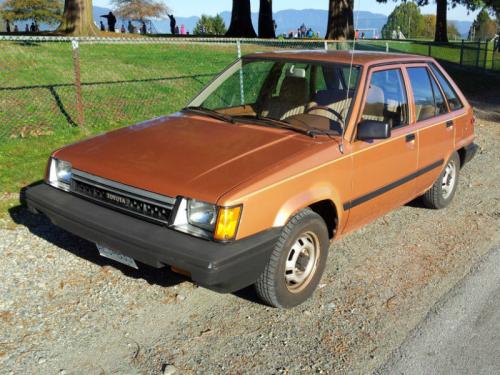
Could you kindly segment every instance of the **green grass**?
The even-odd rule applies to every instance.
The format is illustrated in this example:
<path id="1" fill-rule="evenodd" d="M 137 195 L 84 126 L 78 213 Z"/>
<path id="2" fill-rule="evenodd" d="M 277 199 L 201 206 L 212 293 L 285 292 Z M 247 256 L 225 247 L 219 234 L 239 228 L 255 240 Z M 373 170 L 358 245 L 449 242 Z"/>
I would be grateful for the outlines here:
<path id="1" fill-rule="evenodd" d="M 64 145 L 98 133 L 176 111 L 186 104 L 213 76 L 235 59 L 236 51 L 235 45 L 180 45 L 151 43 L 145 44 L 80 44 L 80 68 L 82 87 L 84 130 L 77 126 L 79 115 L 77 109 L 74 83 L 75 75 L 71 43 L 52 42 L 34 43 L 0 42 L 0 192 L 18 192 L 20 188 L 43 177 L 46 162 L 51 152 Z M 480 86 L 483 91 L 498 84 L 498 77 L 479 72 L 467 73 L 452 66 L 450 71 L 464 88 L 471 91 Z M 427 43 L 389 42 L 390 51 L 427 54 L 428 48 Z M 432 55 L 455 63 L 460 60 L 460 49 L 451 45 L 432 46 Z M 385 51 L 386 41 L 359 41 L 358 49 Z M 243 53 L 277 49 L 278 45 L 271 47 L 255 45 L 244 45 Z M 473 60 L 475 54 L 468 50 L 464 57 Z M 351 46 L 345 42 L 342 48 Z"/>
<path id="2" fill-rule="evenodd" d="M 16 192 L 25 185 L 42 178 L 46 162 L 51 152 L 64 145 L 104 131 L 133 124 L 137 122 L 179 110 L 218 72 L 235 59 L 235 47 L 193 45 L 187 46 L 160 44 L 82 44 L 80 50 L 80 60 L 85 129 L 80 129 L 76 124 L 79 118 L 76 103 L 72 50 L 69 43 L 55 43 L 25 44 L 10 42 L 1 42 L 0 62 L 0 192 Z"/>

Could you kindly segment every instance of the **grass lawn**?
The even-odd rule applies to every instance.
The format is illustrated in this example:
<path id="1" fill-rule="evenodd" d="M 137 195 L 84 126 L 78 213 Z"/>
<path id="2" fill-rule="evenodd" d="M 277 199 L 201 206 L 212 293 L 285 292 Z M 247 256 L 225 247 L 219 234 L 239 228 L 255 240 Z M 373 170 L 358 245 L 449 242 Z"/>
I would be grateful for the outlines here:
<path id="1" fill-rule="evenodd" d="M 75 75 L 71 44 L 66 42 L 45 42 L 35 43 L 1 42 L 0 65 L 0 193 L 16 193 L 24 186 L 42 178 L 46 162 L 51 152 L 64 145 L 107 130 L 133 124 L 143 120 L 177 111 L 187 103 L 212 77 L 236 58 L 236 47 L 232 45 L 182 45 L 153 43 L 143 44 L 80 44 L 80 69 L 82 89 L 84 128 L 77 126 L 79 115 L 77 109 L 74 83 Z M 478 77 L 484 73 L 465 74 L 459 70 L 453 72 L 462 85 L 473 91 L 479 80 L 485 87 L 492 81 L 490 77 Z M 427 54 L 428 48 L 424 43 L 400 43 L 390 42 L 390 51 Z M 457 63 L 460 58 L 460 49 L 444 46 L 432 46 L 433 55 Z M 359 49 L 385 50 L 385 41 L 359 42 Z M 13 204 L 12 194 L 0 196 L 0 213 Z M 243 53 L 278 48 L 278 44 L 273 47 L 243 45 Z"/>

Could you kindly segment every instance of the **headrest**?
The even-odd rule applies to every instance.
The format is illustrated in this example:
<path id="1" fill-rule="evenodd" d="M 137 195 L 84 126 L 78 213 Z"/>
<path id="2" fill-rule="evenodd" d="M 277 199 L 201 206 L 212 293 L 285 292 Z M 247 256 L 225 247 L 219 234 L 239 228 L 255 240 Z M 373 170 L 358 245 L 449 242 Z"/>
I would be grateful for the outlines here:
<path id="1" fill-rule="evenodd" d="M 308 81 L 304 78 L 300 78 L 289 76 L 284 78 L 280 92 L 280 98 L 294 98 L 298 100 L 306 100 L 308 93 Z"/>

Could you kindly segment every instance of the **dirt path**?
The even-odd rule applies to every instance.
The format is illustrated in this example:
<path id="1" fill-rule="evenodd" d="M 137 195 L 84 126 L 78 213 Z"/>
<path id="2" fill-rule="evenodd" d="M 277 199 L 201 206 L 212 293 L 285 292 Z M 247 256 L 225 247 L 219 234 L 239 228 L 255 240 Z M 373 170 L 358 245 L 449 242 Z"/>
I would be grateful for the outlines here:
<path id="1" fill-rule="evenodd" d="M 368 373 L 381 366 L 442 297 L 470 271 L 471 267 L 495 244 L 499 244 L 500 194 L 500 129 L 495 116 L 498 106 L 481 109 L 494 114 L 480 119 L 477 129 L 480 152 L 473 161 L 462 170 L 458 192 L 452 205 L 445 210 L 433 211 L 410 205 L 396 210 L 334 245 L 320 289 L 310 302 L 295 309 L 285 311 L 268 308 L 255 302 L 253 291 L 249 289 L 234 295 L 220 295 L 201 288 L 165 270 L 144 269 L 134 271 L 98 257 L 92 244 L 79 239 L 20 209 L 14 212 L 14 219 L 22 225 L 0 230 L 0 365 L 2 372 L 52 374 L 159 373 L 165 365 L 171 364 L 182 374 L 252 373 L 259 374 L 292 373 Z"/>

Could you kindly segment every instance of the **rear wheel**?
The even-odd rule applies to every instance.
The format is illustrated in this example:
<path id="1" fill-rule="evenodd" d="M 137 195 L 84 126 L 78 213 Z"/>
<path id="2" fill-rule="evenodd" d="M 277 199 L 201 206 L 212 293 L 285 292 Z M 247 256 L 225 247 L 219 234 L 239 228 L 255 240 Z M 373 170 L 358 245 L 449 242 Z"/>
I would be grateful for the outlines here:
<path id="1" fill-rule="evenodd" d="M 325 267 L 329 243 L 328 231 L 324 220 L 317 214 L 310 209 L 304 209 L 294 216 L 283 229 L 279 239 L 274 248 L 269 261 L 255 285 L 259 297 L 268 304 L 275 307 L 287 308 L 299 305 L 312 295 L 319 282 Z"/>
<path id="2" fill-rule="evenodd" d="M 424 203 L 428 208 L 439 209 L 446 207 L 452 200 L 455 194 L 457 188 L 460 168 L 460 159 L 458 154 L 454 152 L 449 159 L 445 167 L 434 184 L 422 197 Z"/>

